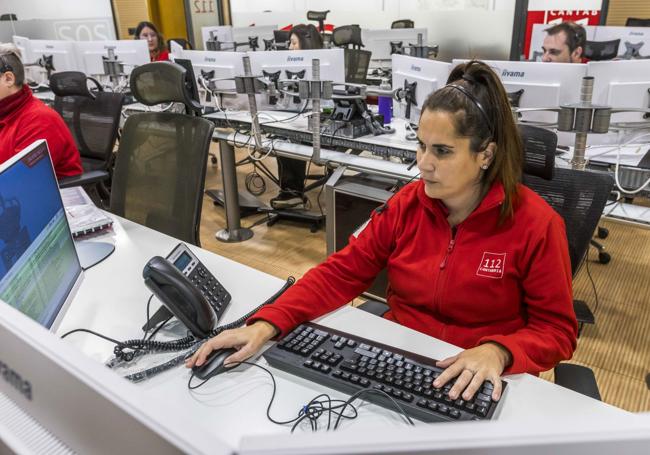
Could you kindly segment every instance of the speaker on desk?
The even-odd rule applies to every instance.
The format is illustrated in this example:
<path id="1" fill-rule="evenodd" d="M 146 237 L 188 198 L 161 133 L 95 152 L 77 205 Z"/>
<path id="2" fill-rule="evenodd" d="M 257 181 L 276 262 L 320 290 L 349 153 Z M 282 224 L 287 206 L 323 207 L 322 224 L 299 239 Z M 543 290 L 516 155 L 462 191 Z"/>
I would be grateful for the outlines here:
<path id="1" fill-rule="evenodd" d="M 352 176 L 344 175 L 344 166 L 334 172 L 326 184 L 327 230 L 327 251 L 328 255 L 340 250 L 346 246 L 351 235 L 361 227 L 369 218 L 372 211 L 376 209 L 389 199 L 394 194 L 389 190 L 395 186 L 396 180 L 384 177 L 366 174 L 360 174 Z M 365 296 L 378 300 L 385 301 L 386 289 L 388 281 L 386 268 L 376 278 L 372 285 L 364 292 Z"/>

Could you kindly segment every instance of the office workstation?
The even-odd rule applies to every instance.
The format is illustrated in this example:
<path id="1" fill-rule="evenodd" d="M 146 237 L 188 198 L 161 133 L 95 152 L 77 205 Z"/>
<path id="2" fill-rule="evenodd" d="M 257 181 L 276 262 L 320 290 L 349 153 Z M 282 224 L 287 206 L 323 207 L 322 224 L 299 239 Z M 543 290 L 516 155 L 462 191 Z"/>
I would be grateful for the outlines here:
<path id="1" fill-rule="evenodd" d="M 576 15 L 583 8 L 600 11 L 594 28 L 582 33 L 574 21 L 558 28 L 554 9 L 545 19 L 541 62 L 523 58 L 534 44 L 541 3 L 516 1 L 458 7 L 428 5 L 416 13 L 412 5 L 362 7 L 324 4 L 307 12 L 285 4 L 262 14 L 253 4 L 221 1 L 200 8 L 178 7 L 186 23 L 170 22 L 161 8 L 129 20 L 114 1 L 115 41 L 16 35 L 0 49 L 0 116 L 4 102 L 12 110 L 1 131 L 2 262 L 0 324 L 2 380 L 0 384 L 0 448 L 14 453 L 142 453 L 576 453 L 644 453 L 650 444 L 650 374 L 647 308 L 647 272 L 650 82 L 644 58 L 585 59 L 581 50 L 603 30 L 631 37 L 612 2 L 575 1 Z M 512 33 L 502 42 L 465 33 L 466 49 L 442 36 L 435 26 L 456 19 L 459 30 L 481 21 L 498 27 L 508 16 Z M 29 129 L 19 129 L 26 114 L 33 115 Z M 15 16 L 32 19 L 14 3 Z"/>

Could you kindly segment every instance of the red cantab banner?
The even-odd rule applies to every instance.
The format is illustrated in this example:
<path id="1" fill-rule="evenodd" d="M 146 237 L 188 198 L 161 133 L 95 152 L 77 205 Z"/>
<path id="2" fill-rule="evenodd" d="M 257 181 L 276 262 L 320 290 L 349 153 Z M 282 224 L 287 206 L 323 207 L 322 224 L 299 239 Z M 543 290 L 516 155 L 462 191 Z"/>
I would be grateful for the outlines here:
<path id="1" fill-rule="evenodd" d="M 565 21 L 572 21 L 584 26 L 589 25 L 599 25 L 601 13 L 601 9 L 584 9 L 566 10 L 559 9 L 555 10 L 531 10 L 527 12 L 526 31 L 524 45 L 524 55 L 528 56 L 530 52 L 532 29 L 534 24 L 554 24 Z"/>

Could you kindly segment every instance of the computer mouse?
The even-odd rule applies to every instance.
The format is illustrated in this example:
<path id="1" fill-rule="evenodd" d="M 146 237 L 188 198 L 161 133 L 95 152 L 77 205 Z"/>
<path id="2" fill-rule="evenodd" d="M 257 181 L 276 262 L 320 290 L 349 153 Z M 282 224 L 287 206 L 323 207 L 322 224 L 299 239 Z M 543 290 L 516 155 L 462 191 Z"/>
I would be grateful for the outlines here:
<path id="1" fill-rule="evenodd" d="M 224 365 L 224 360 L 237 351 L 235 348 L 226 348 L 222 349 L 218 349 L 211 352 L 202 366 L 194 366 L 192 369 L 193 375 L 200 379 L 205 380 L 222 373 L 228 370 Z"/>

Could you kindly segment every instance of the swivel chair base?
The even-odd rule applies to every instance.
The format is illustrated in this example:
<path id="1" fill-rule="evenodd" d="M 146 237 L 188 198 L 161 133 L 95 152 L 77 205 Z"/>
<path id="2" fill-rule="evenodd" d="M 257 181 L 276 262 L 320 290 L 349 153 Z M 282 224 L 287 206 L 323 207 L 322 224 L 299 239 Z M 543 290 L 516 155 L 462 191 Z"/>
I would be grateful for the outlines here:
<path id="1" fill-rule="evenodd" d="M 240 193 L 238 195 L 239 199 L 240 217 L 246 217 L 260 212 L 262 208 L 266 207 L 265 204 L 254 196 L 248 193 Z M 213 201 L 214 205 L 225 207 L 223 190 L 217 189 L 219 190 L 206 190 L 205 192 Z"/>
<path id="2" fill-rule="evenodd" d="M 319 230 L 325 223 L 326 216 L 319 213 L 308 212 L 304 210 L 262 208 L 258 211 L 268 214 L 269 218 L 267 222 L 267 226 L 272 226 L 282 220 L 290 220 L 305 223 L 310 225 L 310 231 L 313 233 Z"/>

